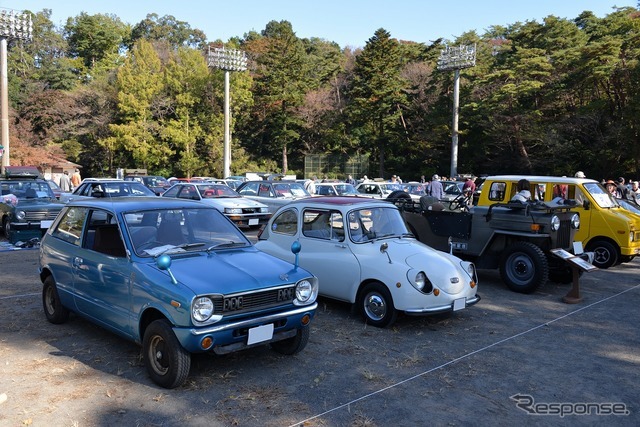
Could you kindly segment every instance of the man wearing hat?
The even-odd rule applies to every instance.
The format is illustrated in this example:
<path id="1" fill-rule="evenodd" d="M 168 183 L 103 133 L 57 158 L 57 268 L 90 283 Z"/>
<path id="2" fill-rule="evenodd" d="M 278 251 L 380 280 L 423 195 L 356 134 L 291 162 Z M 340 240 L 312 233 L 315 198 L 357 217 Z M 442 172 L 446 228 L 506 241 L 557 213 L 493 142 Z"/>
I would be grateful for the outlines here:
<path id="1" fill-rule="evenodd" d="M 620 198 L 625 199 L 629 199 L 629 190 L 625 184 L 625 179 L 622 177 L 618 177 L 616 185 L 618 194 L 620 195 Z"/>
<path id="2" fill-rule="evenodd" d="M 436 198 L 437 200 L 441 200 L 442 199 L 444 194 L 443 189 L 442 183 L 440 182 L 440 178 L 437 174 L 433 174 L 432 181 L 429 188 L 429 195 Z"/>

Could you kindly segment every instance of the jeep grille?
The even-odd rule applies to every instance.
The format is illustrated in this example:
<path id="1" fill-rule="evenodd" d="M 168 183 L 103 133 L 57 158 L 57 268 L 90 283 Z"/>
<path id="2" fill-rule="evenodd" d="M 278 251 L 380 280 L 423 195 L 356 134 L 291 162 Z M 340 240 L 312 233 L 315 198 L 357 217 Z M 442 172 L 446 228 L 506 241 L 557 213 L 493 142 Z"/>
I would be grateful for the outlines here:
<path id="1" fill-rule="evenodd" d="M 556 240 L 556 247 L 561 248 L 566 248 L 570 247 L 572 234 L 571 231 L 571 220 L 561 220 L 560 223 L 560 227 L 558 230 Z"/>

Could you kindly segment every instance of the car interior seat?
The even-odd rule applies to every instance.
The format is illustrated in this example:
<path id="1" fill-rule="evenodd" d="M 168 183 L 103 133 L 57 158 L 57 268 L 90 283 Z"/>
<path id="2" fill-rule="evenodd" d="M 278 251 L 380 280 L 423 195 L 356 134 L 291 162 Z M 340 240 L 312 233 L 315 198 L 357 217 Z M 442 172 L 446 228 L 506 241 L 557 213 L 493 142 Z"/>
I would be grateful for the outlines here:
<path id="1" fill-rule="evenodd" d="M 117 226 L 115 225 L 104 225 L 96 228 L 95 232 L 95 236 L 93 244 L 93 250 L 110 255 L 118 257 L 124 257 L 126 253 L 124 245 Z"/>

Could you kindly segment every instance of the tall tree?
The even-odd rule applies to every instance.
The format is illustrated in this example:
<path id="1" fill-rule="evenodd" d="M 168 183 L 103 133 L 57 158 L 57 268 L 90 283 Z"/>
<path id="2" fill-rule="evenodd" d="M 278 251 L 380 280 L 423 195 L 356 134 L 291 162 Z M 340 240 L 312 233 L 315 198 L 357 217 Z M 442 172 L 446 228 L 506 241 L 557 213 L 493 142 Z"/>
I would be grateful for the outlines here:
<path id="1" fill-rule="evenodd" d="M 402 134 L 401 120 L 402 110 L 407 101 L 404 91 L 406 83 L 402 77 L 401 72 L 403 63 L 399 44 L 396 40 L 391 38 L 390 33 L 381 28 L 377 30 L 367 42 L 363 50 L 356 58 L 353 80 L 349 89 L 350 115 L 356 127 L 360 127 L 363 140 L 363 145 L 377 152 L 379 160 L 379 176 L 385 176 L 385 154 L 390 148 L 391 144 L 398 143 Z M 373 146 L 368 146 L 367 140 L 375 141 Z"/>
<path id="2" fill-rule="evenodd" d="M 124 46 L 124 42 L 129 36 L 130 30 L 129 26 L 125 24 L 115 15 L 100 14 L 92 15 L 83 12 L 74 18 L 68 18 L 67 22 L 64 28 L 64 34 L 69 45 L 69 54 L 73 57 L 78 57 L 83 59 L 85 66 L 91 68 L 98 62 L 112 54 L 117 53 Z"/>
<path id="3" fill-rule="evenodd" d="M 147 15 L 145 19 L 140 22 L 133 27 L 128 44 L 131 47 L 138 40 L 142 38 L 149 40 L 165 41 L 175 48 L 180 47 L 191 47 L 197 49 L 202 49 L 206 41 L 206 35 L 200 30 L 191 28 L 187 22 L 177 20 L 174 16 L 168 15 L 160 17 L 156 13 L 152 13 Z"/>

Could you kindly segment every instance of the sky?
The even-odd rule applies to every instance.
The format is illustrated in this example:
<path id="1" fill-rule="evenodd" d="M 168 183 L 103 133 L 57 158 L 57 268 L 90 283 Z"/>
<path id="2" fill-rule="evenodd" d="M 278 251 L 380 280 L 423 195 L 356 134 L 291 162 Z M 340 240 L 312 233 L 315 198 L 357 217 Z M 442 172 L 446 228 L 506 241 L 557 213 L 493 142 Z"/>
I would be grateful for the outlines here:
<path id="1" fill-rule="evenodd" d="M 51 8 L 53 24 L 63 27 L 68 17 L 74 17 L 83 12 L 90 14 L 114 14 L 124 22 L 134 25 L 144 19 L 148 13 L 155 13 L 159 16 L 170 15 L 181 21 L 187 22 L 191 28 L 203 30 L 209 41 L 221 40 L 225 42 L 232 37 L 240 37 L 251 31 L 261 32 L 268 22 L 285 20 L 290 22 L 296 35 L 301 38 L 317 37 L 337 43 L 342 47 L 362 48 L 380 27 L 386 29 L 393 38 L 429 44 L 441 37 L 451 41 L 468 31 L 475 30 L 480 36 L 490 27 L 498 25 L 505 26 L 519 22 L 533 21 L 542 22 L 543 18 L 552 15 L 560 18 L 575 19 L 582 11 L 589 10 L 601 18 L 614 11 L 614 7 L 638 7 L 638 0 L 384 0 L 247 0 L 241 1 L 195 0 L 182 2 L 159 0 L 0 0 L 0 8 L 37 12 Z"/>

